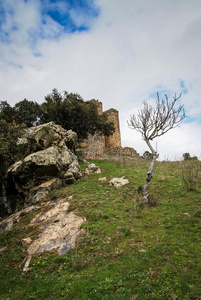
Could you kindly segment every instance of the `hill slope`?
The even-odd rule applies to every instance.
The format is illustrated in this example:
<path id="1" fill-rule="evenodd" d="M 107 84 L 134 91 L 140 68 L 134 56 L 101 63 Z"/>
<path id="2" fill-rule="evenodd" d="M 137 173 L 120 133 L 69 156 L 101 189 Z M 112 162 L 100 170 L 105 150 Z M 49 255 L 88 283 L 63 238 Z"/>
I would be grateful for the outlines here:
<path id="1" fill-rule="evenodd" d="M 25 256 L 27 246 L 21 243 L 22 238 L 37 238 L 37 226 L 31 228 L 27 225 L 34 215 L 34 211 L 20 218 L 13 229 L 0 233 L 0 257 L 1 263 L 0 284 L 1 288 L 0 299 L 122 299 L 201 299 L 201 260 L 200 256 L 201 248 L 201 186 L 198 172 L 191 175 L 196 177 L 196 190 L 190 191 L 183 178 L 193 170 L 200 170 L 200 162 L 189 162 L 189 166 L 184 166 L 184 162 L 157 162 L 154 175 L 151 183 L 150 191 L 153 196 L 153 207 L 146 207 L 141 202 L 140 190 L 145 180 L 148 162 L 132 162 L 93 161 L 102 169 L 102 174 L 94 174 L 62 189 L 55 191 L 50 195 L 52 199 L 73 196 L 68 211 L 73 211 L 79 216 L 86 218 L 87 222 L 82 225 L 84 233 L 77 241 L 76 249 L 64 255 L 59 256 L 53 251 L 33 256 L 29 273 L 22 274 L 23 263 L 19 268 Z M 115 188 L 108 185 L 110 178 L 125 176 L 131 183 L 121 188 Z M 107 177 L 106 183 L 99 181 L 98 177 Z"/>

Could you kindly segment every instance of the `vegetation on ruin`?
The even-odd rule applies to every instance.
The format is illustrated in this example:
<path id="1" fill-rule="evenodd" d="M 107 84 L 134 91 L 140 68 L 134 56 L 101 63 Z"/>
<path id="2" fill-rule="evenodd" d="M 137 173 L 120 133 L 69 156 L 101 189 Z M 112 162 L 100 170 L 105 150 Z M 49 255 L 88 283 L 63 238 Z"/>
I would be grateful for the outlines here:
<path id="1" fill-rule="evenodd" d="M 33 228 L 27 225 L 33 214 L 22 216 L 19 223 L 15 224 L 13 229 L 0 233 L 0 248 L 6 247 L 0 254 L 1 269 L 0 276 L 0 299 L 20 300 L 25 299 L 115 299 L 143 299 L 201 299 L 201 293 L 201 232 L 201 162 L 193 160 L 174 162 L 156 162 L 154 174 L 149 190 L 152 201 L 149 207 L 143 203 L 141 193 L 144 182 L 144 175 L 148 167 L 149 161 L 133 161 L 129 160 L 113 161 L 107 160 L 103 161 L 94 161 L 102 170 L 102 174 L 93 174 L 73 184 L 52 193 L 51 198 L 65 197 L 73 195 L 71 202 L 70 209 L 80 216 L 86 217 L 87 222 L 82 225 L 85 233 L 77 242 L 77 249 L 59 257 L 55 251 L 48 253 L 35 255 L 32 260 L 30 271 L 23 275 L 19 267 L 25 256 L 26 246 L 22 245 L 21 239 L 27 237 L 36 238 L 37 226 Z M 116 188 L 109 186 L 108 181 L 114 177 L 120 177 L 125 176 L 131 183 L 121 188 Z M 98 177 L 107 177 L 107 182 L 98 181 Z M 86 164 L 82 164 L 83 169 Z"/>

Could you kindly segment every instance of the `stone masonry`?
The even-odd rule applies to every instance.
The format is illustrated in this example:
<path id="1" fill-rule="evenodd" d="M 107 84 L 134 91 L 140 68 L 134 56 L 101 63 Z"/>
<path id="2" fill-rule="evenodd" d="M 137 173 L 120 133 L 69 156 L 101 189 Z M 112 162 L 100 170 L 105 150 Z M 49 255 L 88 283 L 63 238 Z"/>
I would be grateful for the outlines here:
<path id="1" fill-rule="evenodd" d="M 101 135 L 98 131 L 93 135 L 89 135 L 88 138 L 81 145 L 82 152 L 84 156 L 84 158 L 91 159 L 95 159 L 100 157 L 106 154 L 115 156 L 118 155 L 124 156 L 128 156 L 132 158 L 139 158 L 139 154 L 132 148 L 127 148 L 129 147 L 123 148 L 121 146 L 121 139 L 119 121 L 119 114 L 117 110 L 113 108 L 110 109 L 104 112 L 103 111 L 102 106 L 102 102 L 101 102 L 97 100 L 90 100 L 93 101 L 97 104 L 98 113 L 101 114 L 105 113 L 109 122 L 113 122 L 115 128 L 115 132 L 112 135 L 108 136 Z"/>
<path id="2" fill-rule="evenodd" d="M 103 155 L 104 154 L 106 149 L 112 148 L 121 147 L 121 140 L 119 124 L 119 118 L 118 111 L 112 108 L 103 113 L 107 114 L 106 115 L 109 122 L 113 122 L 115 128 L 115 132 L 112 135 L 108 137 L 103 135 L 98 132 L 97 132 L 93 135 L 89 135 L 87 139 L 82 142 L 81 146 L 83 154 L 84 152 L 84 157 L 90 159 L 96 158 Z M 97 105 L 98 112 L 100 115 L 103 114 L 102 104 L 103 103 L 97 100 L 90 100 L 95 102 Z"/>
<path id="3" fill-rule="evenodd" d="M 106 111 L 105 112 L 105 113 L 109 122 L 113 122 L 114 123 L 115 131 L 112 135 L 108 136 L 105 137 L 105 145 L 106 149 L 114 148 L 119 147 L 121 147 L 121 140 L 119 124 L 119 116 L 118 111 L 112 108 Z"/>

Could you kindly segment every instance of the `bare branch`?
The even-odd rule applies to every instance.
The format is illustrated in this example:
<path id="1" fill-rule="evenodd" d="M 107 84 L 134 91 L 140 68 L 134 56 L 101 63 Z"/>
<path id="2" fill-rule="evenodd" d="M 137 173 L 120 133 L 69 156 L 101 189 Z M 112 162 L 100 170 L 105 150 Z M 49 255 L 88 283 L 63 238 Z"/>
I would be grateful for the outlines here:
<path id="1" fill-rule="evenodd" d="M 137 116 L 134 115 L 130 116 L 130 120 L 127 121 L 129 128 L 134 129 L 141 133 L 142 137 L 145 141 L 153 154 L 153 158 L 148 171 L 143 191 L 143 198 L 145 203 L 149 203 L 149 197 L 148 190 L 150 182 L 152 177 L 154 165 L 156 160 L 159 156 L 156 150 L 155 151 L 150 142 L 155 138 L 163 135 L 171 129 L 179 126 L 182 122 L 185 117 L 185 113 L 183 105 L 179 105 L 178 108 L 175 108 L 176 103 L 181 98 L 181 93 L 177 98 L 176 92 L 172 102 L 169 102 L 168 96 L 165 94 L 165 99 L 160 100 L 158 92 L 157 95 L 156 104 L 155 108 L 151 106 L 145 101 L 143 109 L 139 110 Z"/>
<path id="2" fill-rule="evenodd" d="M 146 102 L 144 102 L 144 108 L 139 111 L 138 112 L 137 116 L 131 116 L 129 121 L 127 121 L 129 128 L 134 129 L 141 133 L 143 140 L 151 140 L 164 134 L 171 129 L 179 126 L 182 122 L 185 117 L 184 109 L 182 104 L 176 110 L 175 105 L 180 98 L 181 94 L 177 97 L 175 93 L 175 95 L 172 102 L 169 102 L 167 94 L 164 99 L 160 100 L 158 92 L 157 94 L 156 105 L 155 109 Z"/>

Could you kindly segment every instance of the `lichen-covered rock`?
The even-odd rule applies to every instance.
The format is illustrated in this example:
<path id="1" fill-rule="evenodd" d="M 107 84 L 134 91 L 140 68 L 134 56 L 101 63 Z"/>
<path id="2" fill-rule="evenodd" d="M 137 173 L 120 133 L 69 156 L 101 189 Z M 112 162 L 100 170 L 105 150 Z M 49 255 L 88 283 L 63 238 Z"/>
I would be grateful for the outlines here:
<path id="1" fill-rule="evenodd" d="M 35 212 L 33 217 L 28 226 L 34 230 L 37 224 L 37 230 L 34 235 L 37 235 L 37 239 L 33 239 L 26 235 L 21 241 L 26 249 L 26 256 L 23 262 L 20 266 L 21 268 L 24 262 L 23 271 L 25 273 L 29 271 L 29 265 L 33 255 L 37 253 L 46 252 L 50 251 L 54 249 L 58 252 L 58 255 L 62 255 L 67 253 L 76 247 L 76 241 L 79 236 L 83 233 L 84 229 L 80 228 L 82 223 L 86 222 L 86 219 L 76 215 L 74 212 L 68 212 L 70 201 L 73 197 L 72 195 L 68 197 L 63 199 L 57 199 L 46 202 L 41 203 L 41 205 L 34 205 L 13 214 L 6 219 L 0 222 L 0 231 L 3 231 L 11 229 L 15 223 L 20 222 L 20 218 L 25 215 L 31 212 Z M 0 248 L 0 253 L 7 249 L 5 247 Z"/>
<path id="2" fill-rule="evenodd" d="M 35 187 L 28 192 L 28 203 L 30 204 L 34 204 L 38 202 L 43 199 L 43 198 L 49 194 L 49 192 L 53 190 L 53 189 L 57 189 L 61 187 L 62 185 L 62 183 L 60 179 L 58 178 L 54 178 L 50 180 L 41 184 L 40 185 Z"/>
<path id="3" fill-rule="evenodd" d="M 97 166 L 95 164 L 92 164 L 88 165 L 88 166 L 85 170 L 85 174 L 88 175 L 94 173 L 100 174 L 101 173 L 101 169 Z"/>
<path id="4" fill-rule="evenodd" d="M 53 249 L 58 249 L 58 254 L 65 254 L 70 250 L 75 247 L 75 243 L 77 235 L 80 234 L 81 229 L 80 226 L 85 220 L 71 212 L 67 213 L 70 203 L 65 199 L 60 199 L 47 203 L 51 208 L 46 212 L 40 212 L 31 221 L 30 225 L 41 224 L 41 228 L 42 232 L 39 234 L 38 239 L 33 241 L 33 242 L 29 247 L 27 251 L 28 255 L 31 255 L 36 253 L 49 251 Z"/>
<path id="5" fill-rule="evenodd" d="M 35 152 L 39 150 L 45 149 L 49 147 L 54 144 L 58 144 L 60 141 L 64 141 L 69 150 L 74 150 L 77 142 L 77 134 L 71 130 L 66 131 L 68 130 L 63 129 L 60 125 L 57 125 L 53 122 L 48 122 L 50 123 L 43 124 L 35 127 L 31 127 L 26 130 L 23 137 L 18 140 L 18 144 L 27 144 L 29 147 L 28 151 L 31 153 Z"/>
<path id="6" fill-rule="evenodd" d="M 118 178 L 114 178 L 109 181 L 109 184 L 112 186 L 117 187 L 121 187 L 129 183 L 129 182 L 125 177 L 125 176 Z"/>
<path id="7" fill-rule="evenodd" d="M 18 142 L 18 144 L 25 144 L 27 148 L 25 157 L 11 166 L 8 170 L 6 180 L 6 194 L 11 211 L 14 212 L 17 206 L 17 201 L 22 206 L 25 204 L 30 205 L 39 201 L 40 199 L 40 194 L 45 194 L 55 186 L 58 187 L 65 184 L 70 183 L 81 177 L 81 171 L 77 157 L 74 153 L 75 146 L 77 141 L 77 134 L 71 130 L 65 130 L 59 125 L 54 124 L 54 122 L 49 123 L 33 127 L 27 129 L 24 135 Z M 49 182 L 53 179 L 57 180 L 50 185 L 44 183 Z M 37 188 L 37 194 L 36 191 L 36 186 Z"/>
<path id="8" fill-rule="evenodd" d="M 31 220 L 30 226 L 32 225 L 41 224 L 39 228 L 41 232 L 36 240 L 32 241 L 28 241 L 27 256 L 25 259 L 26 261 L 22 272 L 26 272 L 29 270 L 29 266 L 32 255 L 37 253 L 46 252 L 56 249 L 59 255 L 65 254 L 74 249 L 76 244 L 76 240 L 83 231 L 81 224 L 87 220 L 76 215 L 72 212 L 67 213 L 69 206 L 69 201 L 71 198 L 70 196 L 69 198 L 51 201 L 45 204 L 47 211 L 41 211 Z M 27 240 L 23 239 L 22 243 L 27 242 Z"/>
<path id="9" fill-rule="evenodd" d="M 20 217 L 21 217 L 31 212 L 29 211 L 36 211 L 40 209 L 40 207 L 36 205 L 33 205 L 28 207 L 24 209 L 23 209 L 20 211 L 13 214 L 2 221 L 0 223 L 0 232 L 12 229 L 14 224 L 19 222 Z"/>

